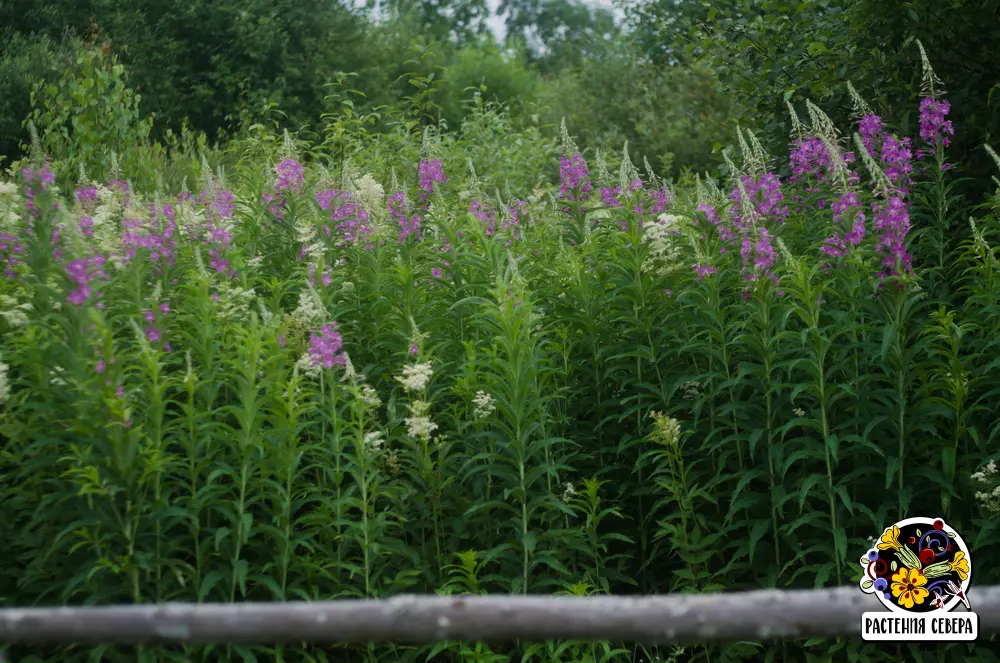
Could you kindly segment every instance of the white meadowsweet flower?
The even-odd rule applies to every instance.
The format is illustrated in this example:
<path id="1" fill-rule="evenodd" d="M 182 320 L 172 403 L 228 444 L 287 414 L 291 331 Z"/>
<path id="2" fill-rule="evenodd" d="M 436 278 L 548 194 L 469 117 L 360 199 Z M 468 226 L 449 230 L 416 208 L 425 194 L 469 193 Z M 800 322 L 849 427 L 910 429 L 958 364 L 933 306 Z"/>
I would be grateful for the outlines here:
<path id="1" fill-rule="evenodd" d="M 425 388 L 433 373 L 430 363 L 408 365 L 403 368 L 403 376 L 397 376 L 396 380 L 403 384 L 404 388 L 407 392 L 417 391 L 421 391 Z"/>
<path id="2" fill-rule="evenodd" d="M 487 418 L 495 409 L 495 401 L 492 396 L 485 392 L 480 390 L 476 394 L 473 400 L 474 406 L 474 414 L 477 419 Z"/>
<path id="3" fill-rule="evenodd" d="M 61 377 L 65 370 L 62 366 L 54 366 L 50 373 L 50 384 L 58 386 L 66 386 L 67 382 Z"/>
<path id="4" fill-rule="evenodd" d="M 694 380 L 683 383 L 681 386 L 682 397 L 686 400 L 692 400 L 701 395 L 701 384 L 697 381 Z"/>
<path id="5" fill-rule="evenodd" d="M 363 444 L 365 452 L 371 454 L 375 454 L 381 449 L 385 442 L 382 432 L 378 431 L 373 431 L 365 434 Z"/>
<path id="6" fill-rule="evenodd" d="M 431 433 L 438 428 L 437 424 L 432 422 L 428 415 L 430 407 L 430 403 L 418 400 L 413 402 L 407 406 L 411 416 L 406 418 L 404 421 L 407 427 L 408 434 L 412 437 L 420 439 L 425 439 L 429 438 Z"/>
<path id="7" fill-rule="evenodd" d="M 380 406 L 382 402 L 374 388 L 367 384 L 363 384 L 360 391 L 361 399 L 370 407 L 376 407 Z"/>
<path id="8" fill-rule="evenodd" d="M 562 500 L 567 503 L 577 494 L 577 492 L 573 484 L 569 482 L 564 484 L 564 490 L 562 496 Z"/>
<path id="9" fill-rule="evenodd" d="M 310 327 L 325 321 L 328 316 L 325 308 L 315 292 L 307 287 L 300 293 L 298 306 L 291 315 L 305 327 Z"/>
<path id="10" fill-rule="evenodd" d="M 680 239 L 682 235 L 680 225 L 681 217 L 675 215 L 661 214 L 656 221 L 644 226 L 644 237 L 650 249 L 644 265 L 645 269 L 660 274 L 664 274 L 680 268 Z"/>
<path id="11" fill-rule="evenodd" d="M 317 378 L 321 373 L 321 367 L 315 363 L 312 356 L 306 351 L 295 364 L 295 368 L 302 374 L 308 377 Z"/>
<path id="12" fill-rule="evenodd" d="M 308 244 L 319 235 L 315 225 L 307 219 L 301 216 L 296 222 L 295 229 L 298 241 L 303 244 Z"/>
<path id="13" fill-rule="evenodd" d="M 804 410 L 800 408 L 796 408 L 792 411 L 796 416 L 800 418 L 805 417 L 806 414 Z"/>
<path id="14" fill-rule="evenodd" d="M 680 422 L 668 415 L 653 411 L 649 414 L 655 421 L 653 430 L 651 434 L 653 440 L 667 447 L 675 447 L 679 443 L 682 432 Z"/>
<path id="15" fill-rule="evenodd" d="M 0 362 L 0 403 L 5 402 L 9 396 L 10 392 L 10 383 L 8 377 L 9 366 L 1 361 Z"/>
<path id="16" fill-rule="evenodd" d="M 354 182 L 352 194 L 353 198 L 358 202 L 365 211 L 374 216 L 381 216 L 386 207 L 385 196 L 385 192 L 383 186 L 377 182 L 371 174 L 367 174 Z"/>
<path id="17" fill-rule="evenodd" d="M 19 304 L 15 298 L 7 295 L 0 295 L 0 318 L 3 318 L 12 327 L 20 327 L 26 325 L 29 320 L 27 313 L 33 310 L 32 304 L 27 302 Z"/>
<path id="18" fill-rule="evenodd" d="M 16 197 L 18 194 L 18 187 L 16 183 L 10 182 L 0 182 L 0 197 Z"/>
<path id="19" fill-rule="evenodd" d="M 220 318 L 237 322 L 246 320 L 250 312 L 250 305 L 256 298 L 255 289 L 245 289 L 225 283 L 219 288 L 218 311 Z"/>

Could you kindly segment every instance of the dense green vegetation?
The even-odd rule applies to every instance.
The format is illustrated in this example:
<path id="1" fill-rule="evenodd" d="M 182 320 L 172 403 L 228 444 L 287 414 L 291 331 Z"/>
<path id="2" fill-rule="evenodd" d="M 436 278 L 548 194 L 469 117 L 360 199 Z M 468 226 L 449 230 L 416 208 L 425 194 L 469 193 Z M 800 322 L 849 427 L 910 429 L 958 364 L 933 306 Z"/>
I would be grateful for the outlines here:
<path id="1" fill-rule="evenodd" d="M 509 2 L 509 43 L 495 46 L 483 37 L 484 2 L 389 2 L 380 20 L 333 3 L 57 2 L 0 3 L 6 39 L 0 55 L 0 137 L 10 165 L 0 181 L 0 605 L 324 599 L 418 593 L 658 593 L 836 586 L 860 581 L 859 561 L 887 525 L 911 515 L 940 516 L 963 535 L 975 558 L 975 587 L 1000 582 L 1000 475 L 997 470 L 1000 273 L 997 260 L 1000 158 L 990 149 L 989 78 L 955 75 L 962 59 L 944 30 L 972 39 L 984 26 L 925 3 L 818 2 L 813 4 L 652 2 L 628 9 L 625 33 L 607 15 L 567 2 Z M 858 661 L 997 661 L 996 644 L 884 646 L 819 639 L 653 649 L 609 642 L 342 647 L 26 648 L 9 652 L 15 661 Z M 807 40 L 792 8 L 815 20 Z"/>

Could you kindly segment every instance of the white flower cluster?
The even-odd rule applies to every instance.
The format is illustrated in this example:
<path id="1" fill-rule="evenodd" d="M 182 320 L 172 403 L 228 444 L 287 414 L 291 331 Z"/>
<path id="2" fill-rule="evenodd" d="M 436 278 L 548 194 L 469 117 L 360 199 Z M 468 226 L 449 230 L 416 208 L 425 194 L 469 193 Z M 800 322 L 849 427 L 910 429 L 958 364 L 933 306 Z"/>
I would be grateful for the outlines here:
<path id="1" fill-rule="evenodd" d="M 681 435 L 681 427 L 680 422 L 666 414 L 653 411 L 649 415 L 655 420 L 654 428 L 651 434 L 653 440 L 667 447 L 674 447 L 678 445 Z"/>
<path id="2" fill-rule="evenodd" d="M 300 294 L 298 307 L 293 311 L 292 316 L 302 327 L 309 328 L 317 325 L 326 321 L 327 315 L 326 309 L 319 299 L 317 294 L 310 288 L 306 288 Z"/>
<path id="3" fill-rule="evenodd" d="M 372 455 L 376 454 L 381 449 L 385 442 L 382 432 L 378 431 L 373 431 L 365 434 L 363 444 L 364 450 L 367 454 Z"/>
<path id="4" fill-rule="evenodd" d="M 806 413 L 803 409 L 799 408 L 795 408 L 793 411 L 796 417 L 800 418 L 805 417 Z"/>
<path id="5" fill-rule="evenodd" d="M 32 305 L 27 302 L 19 304 L 15 298 L 7 295 L 0 295 L 0 318 L 3 318 L 12 327 L 20 327 L 26 325 L 28 321 L 28 317 L 27 313 L 33 309 Z"/>
<path id="6" fill-rule="evenodd" d="M 487 417 L 495 411 L 495 399 L 489 394 L 481 390 L 476 392 L 476 395 L 473 400 L 474 406 L 474 416 L 478 419 L 482 419 Z"/>
<path id="7" fill-rule="evenodd" d="M 244 321 L 249 317 L 250 305 L 256 298 L 255 289 L 244 289 L 224 282 L 219 288 L 218 313 L 221 319 L 237 322 Z"/>
<path id="8" fill-rule="evenodd" d="M 403 384 L 404 388 L 407 392 L 421 391 L 425 388 L 433 373 L 430 362 L 405 366 L 403 369 L 403 376 L 397 376 L 396 380 Z"/>
<path id="9" fill-rule="evenodd" d="M 679 238 L 683 235 L 680 226 L 681 217 L 675 215 L 661 214 L 655 222 L 649 224 L 644 227 L 644 237 L 650 248 L 644 267 L 648 270 L 661 275 L 678 269 L 680 265 L 680 245 Z"/>
<path id="10" fill-rule="evenodd" d="M 431 433 L 438 428 L 437 424 L 432 422 L 428 415 L 430 407 L 430 403 L 418 399 L 407 406 L 411 416 L 404 420 L 407 427 L 408 434 L 412 437 L 425 440 L 429 438 Z"/>
<path id="11" fill-rule="evenodd" d="M 9 366 L 1 361 L 0 362 L 0 403 L 5 402 L 10 393 L 10 385 L 8 377 Z"/>
<path id="12" fill-rule="evenodd" d="M 681 390 L 682 398 L 686 400 L 692 400 L 698 397 L 702 394 L 701 383 L 697 381 L 693 380 L 681 384 Z"/>
<path id="13" fill-rule="evenodd" d="M 992 515 L 996 515 L 1000 514 L 1000 482 L 998 482 L 998 468 L 995 460 L 991 460 L 983 469 L 971 475 L 971 478 L 985 489 L 976 492 L 975 497 L 986 510 Z"/>
<path id="14" fill-rule="evenodd" d="M 386 208 L 385 193 L 383 186 L 377 182 L 371 174 L 367 174 L 353 182 L 352 191 L 352 197 L 370 215 L 378 219 L 382 217 Z"/>
<path id="15" fill-rule="evenodd" d="M 573 497 L 577 494 L 577 492 L 573 484 L 567 481 L 564 486 L 564 491 L 562 495 L 562 500 L 566 503 L 570 502 Z"/>
<path id="16" fill-rule="evenodd" d="M 309 352 L 305 352 L 295 364 L 295 368 L 302 374 L 311 378 L 317 378 L 321 373 L 321 366 L 316 364 Z"/>
<path id="17" fill-rule="evenodd" d="M 367 384 L 363 384 L 360 389 L 360 396 L 367 406 L 374 408 L 379 407 L 382 402 L 374 388 Z"/>
<path id="18" fill-rule="evenodd" d="M 19 194 L 18 188 L 16 184 L 11 182 L 0 182 L 0 229 L 14 229 L 19 221 L 19 215 L 16 210 Z"/>
<path id="19" fill-rule="evenodd" d="M 96 210 L 90 215 L 91 221 L 89 242 L 103 253 L 114 253 L 120 246 L 119 221 L 124 211 L 124 206 L 121 194 L 100 185 L 96 185 L 96 190 L 98 201 Z M 113 259 L 109 264 L 116 264 Z"/>
<path id="20" fill-rule="evenodd" d="M 206 222 L 206 213 L 204 209 L 198 209 L 195 205 L 193 201 L 180 200 L 174 205 L 175 217 L 179 233 L 182 237 L 191 238 L 198 236 L 202 233 Z"/>

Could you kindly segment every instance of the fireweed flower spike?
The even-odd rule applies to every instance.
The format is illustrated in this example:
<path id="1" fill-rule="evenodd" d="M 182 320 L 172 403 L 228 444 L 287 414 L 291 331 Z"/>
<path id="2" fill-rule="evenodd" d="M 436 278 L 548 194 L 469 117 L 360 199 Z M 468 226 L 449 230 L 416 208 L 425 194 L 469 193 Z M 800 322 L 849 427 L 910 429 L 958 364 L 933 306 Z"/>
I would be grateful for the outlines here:
<path id="1" fill-rule="evenodd" d="M 435 159 L 430 161 L 421 161 L 418 168 L 419 174 L 419 186 L 420 192 L 419 196 L 422 208 L 426 211 L 429 199 L 435 190 L 435 184 L 443 184 L 447 182 L 441 159 Z"/>

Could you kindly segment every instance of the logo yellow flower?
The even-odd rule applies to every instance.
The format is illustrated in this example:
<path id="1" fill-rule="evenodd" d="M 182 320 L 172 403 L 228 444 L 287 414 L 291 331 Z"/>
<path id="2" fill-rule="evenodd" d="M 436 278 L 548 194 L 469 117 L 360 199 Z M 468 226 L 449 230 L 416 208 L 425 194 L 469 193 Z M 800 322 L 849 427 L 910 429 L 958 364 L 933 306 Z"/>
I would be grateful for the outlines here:
<path id="1" fill-rule="evenodd" d="M 963 581 L 967 579 L 969 574 L 969 564 L 964 552 L 958 550 L 950 564 L 950 569 L 958 573 L 960 579 Z"/>
<path id="2" fill-rule="evenodd" d="M 890 529 L 886 529 L 879 541 L 878 545 L 878 549 L 882 550 L 886 550 L 890 549 L 899 550 L 900 546 L 898 539 L 900 533 L 900 529 L 898 526 L 894 526 Z"/>
<path id="3" fill-rule="evenodd" d="M 899 605 L 907 609 L 912 609 L 916 603 L 921 605 L 930 592 L 924 587 L 928 580 L 919 569 L 903 567 L 892 576 L 892 583 L 891 590 Z"/>

